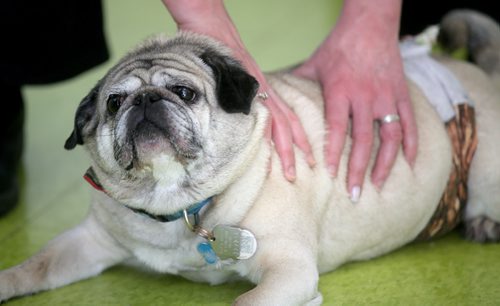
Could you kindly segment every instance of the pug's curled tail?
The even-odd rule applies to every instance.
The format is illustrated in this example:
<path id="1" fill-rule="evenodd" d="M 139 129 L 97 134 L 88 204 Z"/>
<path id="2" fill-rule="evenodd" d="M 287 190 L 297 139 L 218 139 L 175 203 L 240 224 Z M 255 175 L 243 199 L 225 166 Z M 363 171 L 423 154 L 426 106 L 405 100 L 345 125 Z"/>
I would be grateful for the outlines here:
<path id="1" fill-rule="evenodd" d="M 488 16 L 479 12 L 465 9 L 454 10 L 445 15 L 441 21 L 438 37 L 438 41 L 445 50 L 452 52 L 462 48 L 466 50 L 470 61 L 474 63 L 496 79 L 500 81 L 500 26 L 495 20 Z"/>

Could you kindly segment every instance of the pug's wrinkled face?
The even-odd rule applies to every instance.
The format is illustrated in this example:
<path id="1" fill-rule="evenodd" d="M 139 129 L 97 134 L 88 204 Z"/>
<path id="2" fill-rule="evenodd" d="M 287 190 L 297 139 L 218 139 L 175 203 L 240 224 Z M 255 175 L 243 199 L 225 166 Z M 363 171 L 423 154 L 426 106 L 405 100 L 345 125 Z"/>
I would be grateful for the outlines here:
<path id="1" fill-rule="evenodd" d="M 93 167 L 102 185 L 113 198 L 132 207 L 146 209 L 150 212 L 166 213 L 177 210 L 180 203 L 165 204 L 169 197 L 180 196 L 189 204 L 220 189 L 223 182 L 212 182 L 224 175 L 245 149 L 257 119 L 251 112 L 251 103 L 255 96 L 258 86 L 256 80 L 245 72 L 219 45 L 206 38 L 190 34 L 178 36 L 172 39 L 160 38 L 151 39 L 137 49 L 126 56 L 106 75 L 80 104 L 75 119 L 75 127 L 65 146 L 68 150 L 84 143 L 93 160 Z"/>

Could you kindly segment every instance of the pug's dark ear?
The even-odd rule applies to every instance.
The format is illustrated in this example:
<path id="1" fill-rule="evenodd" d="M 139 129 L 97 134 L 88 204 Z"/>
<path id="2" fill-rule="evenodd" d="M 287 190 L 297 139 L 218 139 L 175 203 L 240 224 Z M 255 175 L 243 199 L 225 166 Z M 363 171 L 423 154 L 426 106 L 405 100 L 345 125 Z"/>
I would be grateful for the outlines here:
<path id="1" fill-rule="evenodd" d="M 68 150 L 74 149 L 78 145 L 83 145 L 83 138 L 82 134 L 83 130 L 87 123 L 91 120 L 94 115 L 96 111 L 97 99 L 100 88 L 100 81 L 83 99 L 80 103 L 77 109 L 75 116 L 74 125 L 74 129 L 68 138 L 65 143 L 64 148 Z"/>
<path id="2" fill-rule="evenodd" d="M 245 71 L 239 63 L 232 59 L 208 50 L 199 57 L 212 69 L 216 83 L 216 92 L 219 103 L 223 110 L 229 113 L 243 113 L 248 115 L 251 107 L 251 103 L 257 92 L 259 85 L 256 79 Z"/>

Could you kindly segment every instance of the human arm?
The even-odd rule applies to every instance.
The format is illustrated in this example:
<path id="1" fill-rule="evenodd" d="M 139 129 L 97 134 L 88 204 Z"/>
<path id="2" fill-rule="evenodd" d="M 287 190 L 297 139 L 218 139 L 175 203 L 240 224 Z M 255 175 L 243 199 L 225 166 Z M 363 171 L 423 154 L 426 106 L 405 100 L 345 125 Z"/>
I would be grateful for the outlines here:
<path id="1" fill-rule="evenodd" d="M 172 16 L 177 25 L 179 30 L 188 31 L 208 35 L 224 43 L 232 50 L 234 55 L 252 75 L 256 78 L 260 85 L 259 93 L 267 93 L 269 97 L 261 102 L 269 108 L 271 115 L 271 119 L 268 137 L 272 137 L 277 153 L 280 157 L 285 177 L 292 182 L 296 176 L 293 144 L 297 145 L 304 153 L 310 165 L 314 165 L 315 161 L 311 151 L 311 148 L 299 119 L 271 88 L 267 82 L 264 75 L 245 47 L 234 24 L 225 8 L 222 0 L 161 0 Z"/>

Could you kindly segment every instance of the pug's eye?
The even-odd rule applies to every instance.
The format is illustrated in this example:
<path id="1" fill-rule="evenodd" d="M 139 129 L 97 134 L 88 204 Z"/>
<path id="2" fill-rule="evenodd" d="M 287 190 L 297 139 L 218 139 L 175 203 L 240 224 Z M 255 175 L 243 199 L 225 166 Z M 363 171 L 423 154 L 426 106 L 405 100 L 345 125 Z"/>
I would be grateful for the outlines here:
<path id="1" fill-rule="evenodd" d="M 107 108 L 109 113 L 112 114 L 116 114 L 119 109 L 125 97 L 119 94 L 112 94 L 108 96 L 107 103 Z"/>
<path id="2" fill-rule="evenodd" d="M 196 95 L 195 91 L 187 87 L 183 86 L 175 86 L 171 88 L 171 91 L 176 94 L 179 98 L 186 102 L 191 102 L 195 99 Z"/>

